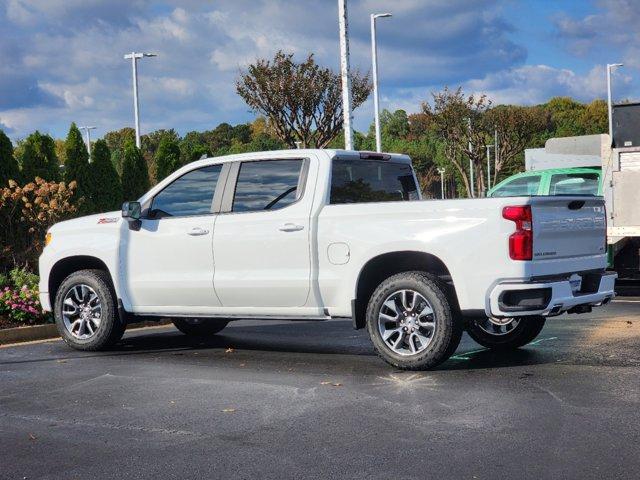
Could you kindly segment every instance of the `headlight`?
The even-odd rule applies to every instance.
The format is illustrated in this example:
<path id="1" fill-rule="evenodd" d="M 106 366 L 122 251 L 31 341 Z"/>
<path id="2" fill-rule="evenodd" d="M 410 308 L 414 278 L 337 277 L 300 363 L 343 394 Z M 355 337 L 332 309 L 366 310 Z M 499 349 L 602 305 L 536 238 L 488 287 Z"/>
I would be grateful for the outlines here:
<path id="1" fill-rule="evenodd" d="M 45 246 L 46 246 L 51 243 L 52 238 L 52 234 L 49 232 L 47 232 L 45 236 Z"/>

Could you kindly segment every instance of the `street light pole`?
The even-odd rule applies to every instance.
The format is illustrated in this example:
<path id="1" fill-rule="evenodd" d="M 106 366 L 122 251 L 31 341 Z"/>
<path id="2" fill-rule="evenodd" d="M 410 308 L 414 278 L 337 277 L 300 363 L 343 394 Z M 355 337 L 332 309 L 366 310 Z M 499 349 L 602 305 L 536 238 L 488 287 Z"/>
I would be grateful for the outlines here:
<path id="1" fill-rule="evenodd" d="M 471 140 L 471 119 L 472 118 L 468 117 L 468 125 L 469 141 L 468 145 L 469 153 L 469 159 L 470 181 L 470 198 L 475 198 L 474 176 L 472 156 L 472 148 L 473 148 Z"/>
<path id="2" fill-rule="evenodd" d="M 340 45 L 342 93 L 343 107 L 343 126 L 345 142 L 345 150 L 353 150 L 353 132 L 351 120 L 351 84 L 350 80 L 348 28 L 348 16 L 346 0 L 338 0 Z"/>
<path id="3" fill-rule="evenodd" d="M 87 150 L 89 154 L 89 162 L 91 162 L 91 157 L 90 159 L 91 151 L 91 138 L 90 131 L 95 129 L 98 127 L 94 126 L 83 126 L 78 128 L 81 130 L 84 130 L 86 134 L 86 140 Z"/>
<path id="4" fill-rule="evenodd" d="M 391 17 L 392 13 L 382 13 L 380 14 L 370 14 L 371 28 L 371 37 L 372 59 L 373 84 L 374 94 L 374 117 L 376 141 L 376 151 L 380 153 L 382 151 L 381 140 L 381 134 L 379 112 L 378 72 L 377 61 L 376 19 L 379 18 Z"/>
<path id="5" fill-rule="evenodd" d="M 438 171 L 440 175 L 441 187 L 441 199 L 444 199 L 444 176 L 446 169 L 444 168 L 438 168 L 437 171 Z"/>
<path id="6" fill-rule="evenodd" d="M 150 53 L 140 53 L 132 52 L 129 54 L 124 55 L 124 59 L 130 59 L 132 64 L 133 97 L 134 103 L 134 115 L 136 138 L 136 145 L 139 149 L 141 147 L 140 136 L 139 111 L 138 86 L 137 73 L 137 60 L 146 57 L 154 57 L 158 55 Z"/>
<path id="7" fill-rule="evenodd" d="M 490 185 L 491 179 L 491 166 L 490 159 L 491 161 L 490 154 L 490 148 L 495 146 L 492 144 L 488 145 L 486 145 L 487 153 L 487 193 L 491 187 Z"/>
<path id="8" fill-rule="evenodd" d="M 610 142 L 613 143 L 612 120 L 612 102 L 611 79 L 612 69 L 616 67 L 620 67 L 624 65 L 621 63 L 617 63 L 613 64 L 607 64 L 607 86 L 608 108 L 608 123 L 610 139 Z"/>

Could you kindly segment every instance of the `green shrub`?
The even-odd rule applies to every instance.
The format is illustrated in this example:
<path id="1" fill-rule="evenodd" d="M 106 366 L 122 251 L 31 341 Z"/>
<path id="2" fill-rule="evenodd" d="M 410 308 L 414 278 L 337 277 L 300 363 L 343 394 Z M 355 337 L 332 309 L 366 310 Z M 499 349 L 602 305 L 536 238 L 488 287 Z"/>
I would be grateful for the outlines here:
<path id="1" fill-rule="evenodd" d="M 9 276 L 12 284 L 16 289 L 20 289 L 25 286 L 32 290 L 37 290 L 39 281 L 38 275 L 31 272 L 24 268 L 15 268 L 9 272 Z"/>

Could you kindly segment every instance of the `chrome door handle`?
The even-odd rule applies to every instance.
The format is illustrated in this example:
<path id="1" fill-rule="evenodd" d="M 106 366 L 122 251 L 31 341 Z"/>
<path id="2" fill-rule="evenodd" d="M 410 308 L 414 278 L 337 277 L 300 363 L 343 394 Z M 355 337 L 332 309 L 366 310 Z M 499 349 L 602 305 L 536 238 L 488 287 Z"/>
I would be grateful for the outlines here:
<path id="1" fill-rule="evenodd" d="M 278 228 L 280 229 L 278 230 L 285 232 L 290 232 L 299 231 L 304 229 L 304 226 L 291 223 L 286 223 Z"/>
<path id="2" fill-rule="evenodd" d="M 209 230 L 198 227 L 193 227 L 189 232 L 188 230 L 188 235 L 195 236 L 207 235 L 209 232 Z"/>

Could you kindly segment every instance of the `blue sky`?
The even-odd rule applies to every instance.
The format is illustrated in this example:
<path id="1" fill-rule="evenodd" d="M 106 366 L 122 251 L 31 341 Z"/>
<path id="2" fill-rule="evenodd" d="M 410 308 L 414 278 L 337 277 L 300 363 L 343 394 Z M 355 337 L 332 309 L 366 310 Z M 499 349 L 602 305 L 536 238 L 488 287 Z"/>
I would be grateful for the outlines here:
<path id="1" fill-rule="evenodd" d="M 123 54 L 133 49 L 158 53 L 158 57 L 140 63 L 142 133 L 161 128 L 174 128 L 182 133 L 213 128 L 220 122 L 239 123 L 256 117 L 235 93 L 234 81 L 240 69 L 257 58 L 271 56 L 278 48 L 302 56 L 313 51 L 320 63 L 338 68 L 337 0 L 165 0 L 0 0 L 0 127 L 16 141 L 36 129 L 63 138 L 71 121 L 98 126 L 97 136 L 132 123 L 131 70 Z M 422 102 L 430 99 L 430 92 L 460 85 L 468 92 L 485 93 L 496 103 L 536 104 L 556 95 L 570 95 L 582 101 L 605 97 L 605 63 L 625 62 L 614 78 L 614 98 L 640 98 L 640 0 L 349 0 L 352 65 L 365 71 L 370 67 L 369 13 L 391 11 L 395 16 L 379 21 L 379 68 L 382 108 L 418 111 Z M 356 129 L 367 130 L 373 114 L 370 100 L 354 113 Z"/>

